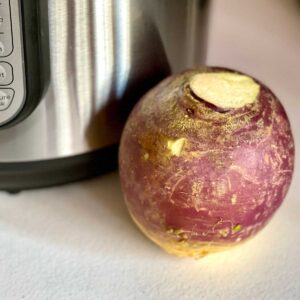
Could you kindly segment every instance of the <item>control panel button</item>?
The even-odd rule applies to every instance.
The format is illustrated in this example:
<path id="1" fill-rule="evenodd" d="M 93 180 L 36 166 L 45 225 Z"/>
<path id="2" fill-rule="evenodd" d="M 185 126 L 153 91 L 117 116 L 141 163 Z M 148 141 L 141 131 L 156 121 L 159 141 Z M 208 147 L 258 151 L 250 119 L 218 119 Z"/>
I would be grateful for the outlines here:
<path id="1" fill-rule="evenodd" d="M 12 41 L 12 37 L 4 34 L 3 33 L 2 35 L 0 31 L 0 57 L 6 57 L 10 55 L 12 53 L 13 49 Z"/>
<path id="2" fill-rule="evenodd" d="M 0 40 L 0 56 L 6 55 L 5 54 L 5 49 L 4 45 Z"/>
<path id="3" fill-rule="evenodd" d="M 0 9 L 2 6 L 6 6 L 8 4 L 9 0 L 3 0 L 1 1 L 0 2 Z"/>
<path id="4" fill-rule="evenodd" d="M 8 63 L 4 62 L 0 62 L 0 85 L 8 85 L 12 83 L 13 81 L 13 71 L 12 66 Z"/>
<path id="5" fill-rule="evenodd" d="M 10 89 L 0 89 L 0 111 L 3 111 L 8 109 L 12 102 L 14 98 L 15 93 L 14 90 Z"/>

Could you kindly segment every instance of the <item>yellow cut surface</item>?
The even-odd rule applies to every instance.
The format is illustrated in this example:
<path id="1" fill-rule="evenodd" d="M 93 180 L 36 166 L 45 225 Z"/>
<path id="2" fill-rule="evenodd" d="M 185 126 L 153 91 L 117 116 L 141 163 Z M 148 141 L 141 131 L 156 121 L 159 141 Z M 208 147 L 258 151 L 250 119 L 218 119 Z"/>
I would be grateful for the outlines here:
<path id="1" fill-rule="evenodd" d="M 194 94 L 205 101 L 218 107 L 224 109 L 236 109 L 241 108 L 246 105 L 255 102 L 260 92 L 260 86 L 251 78 L 247 76 L 234 73 L 224 72 L 215 73 L 200 73 L 193 76 L 190 82 L 190 87 Z"/>

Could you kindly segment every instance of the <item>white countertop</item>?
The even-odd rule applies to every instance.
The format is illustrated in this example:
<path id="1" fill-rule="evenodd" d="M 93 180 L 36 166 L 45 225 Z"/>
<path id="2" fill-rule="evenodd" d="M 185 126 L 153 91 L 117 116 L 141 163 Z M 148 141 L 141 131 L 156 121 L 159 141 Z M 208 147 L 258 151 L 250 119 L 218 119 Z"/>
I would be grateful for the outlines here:
<path id="1" fill-rule="evenodd" d="M 21 299 L 36 300 L 53 299 L 57 300 L 72 299 L 88 300 L 109 299 L 143 299 L 147 300 L 190 299 L 250 299 L 283 300 L 300 299 L 300 166 L 297 158 L 293 184 L 284 203 L 269 225 L 254 239 L 244 245 L 230 251 L 209 256 L 201 260 L 181 259 L 167 255 L 143 236 L 131 222 L 123 202 L 117 173 L 85 182 L 56 188 L 26 192 L 14 196 L 0 193 L 0 300 L 16 300 Z M 298 150 L 300 146 L 300 4 L 295 0 L 215 0 L 211 22 L 208 64 L 235 68 L 252 74 L 270 86 L 282 101 L 290 117 Z"/>

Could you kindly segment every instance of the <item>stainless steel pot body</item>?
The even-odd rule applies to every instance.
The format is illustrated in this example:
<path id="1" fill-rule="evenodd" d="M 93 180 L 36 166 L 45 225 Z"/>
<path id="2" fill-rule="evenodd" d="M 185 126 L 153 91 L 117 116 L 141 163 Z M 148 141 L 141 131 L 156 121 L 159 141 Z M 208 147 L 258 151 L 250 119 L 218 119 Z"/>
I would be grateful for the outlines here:
<path id="1" fill-rule="evenodd" d="M 126 117 L 137 100 L 151 87 L 170 73 L 197 66 L 203 63 L 205 52 L 205 40 L 207 9 L 202 0 L 48 0 L 49 18 L 51 77 L 49 87 L 38 107 L 30 117 L 14 127 L 0 131 L 0 162 L 24 162 L 62 158 L 82 154 L 118 143 Z"/>

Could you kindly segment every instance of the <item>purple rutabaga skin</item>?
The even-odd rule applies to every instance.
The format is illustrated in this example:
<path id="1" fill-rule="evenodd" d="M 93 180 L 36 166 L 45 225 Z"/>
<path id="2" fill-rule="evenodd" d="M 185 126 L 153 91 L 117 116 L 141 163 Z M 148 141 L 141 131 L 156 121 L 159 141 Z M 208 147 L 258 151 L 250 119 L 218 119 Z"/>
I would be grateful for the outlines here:
<path id="1" fill-rule="evenodd" d="M 235 72 L 218 68 L 204 68 L 206 69 L 188 71 L 165 80 L 144 96 L 134 109 L 127 122 L 122 138 L 119 157 L 121 182 L 127 206 L 134 220 L 147 236 L 169 252 L 177 255 L 200 256 L 238 244 L 254 235 L 266 225 L 285 197 L 291 182 L 294 160 L 294 144 L 290 126 L 286 113 L 276 96 L 265 86 L 260 83 L 260 92 L 255 102 L 236 109 L 222 110 L 197 97 L 191 90 L 189 84 L 190 80 L 195 74 L 203 72 Z"/>

